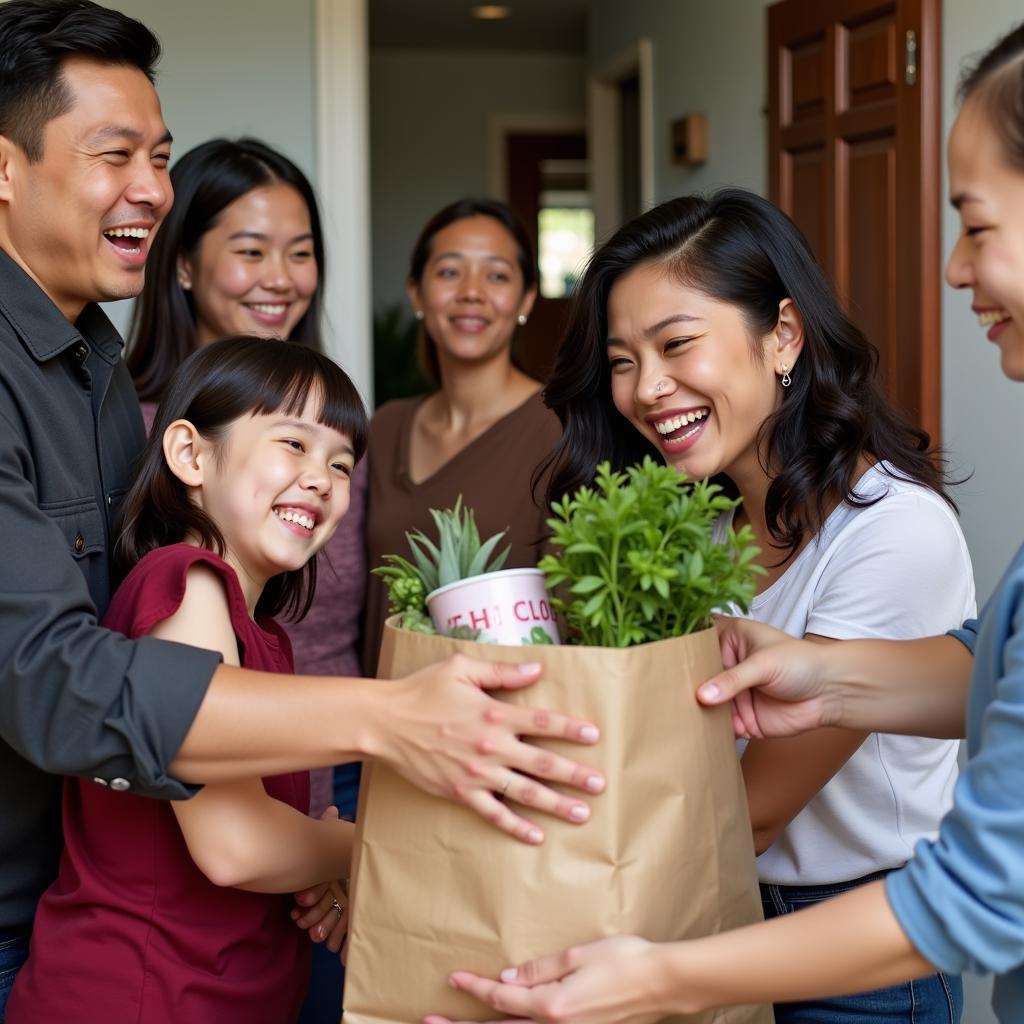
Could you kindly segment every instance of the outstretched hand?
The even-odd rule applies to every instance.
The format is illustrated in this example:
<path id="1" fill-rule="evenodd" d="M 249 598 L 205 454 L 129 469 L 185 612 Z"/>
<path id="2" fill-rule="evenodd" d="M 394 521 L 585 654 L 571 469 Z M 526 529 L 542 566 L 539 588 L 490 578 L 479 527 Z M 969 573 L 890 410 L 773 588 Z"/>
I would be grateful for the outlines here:
<path id="1" fill-rule="evenodd" d="M 502 1021 L 528 1020 L 549 1024 L 650 1024 L 665 1015 L 665 1006 L 655 1005 L 656 982 L 659 973 L 656 962 L 658 946 L 633 936 L 614 936 L 535 960 L 502 972 L 502 981 L 491 980 L 468 972 L 456 972 L 450 976 L 450 983 L 497 1011 Z M 425 1018 L 424 1024 L 455 1024 L 444 1017 L 432 1015 Z"/>
<path id="2" fill-rule="evenodd" d="M 392 683 L 387 720 L 380 732 L 384 739 L 377 755 L 426 792 L 462 802 L 502 830 L 527 843 L 541 843 L 544 834 L 537 825 L 513 811 L 509 803 L 517 803 L 579 824 L 589 819 L 590 809 L 584 801 L 561 795 L 538 780 L 552 781 L 596 794 L 604 790 L 604 777 L 593 769 L 523 741 L 521 737 L 555 738 L 590 745 L 598 740 L 598 729 L 591 723 L 563 714 L 499 702 L 482 691 L 492 689 L 522 689 L 540 678 L 541 666 L 487 662 L 456 655 Z"/>
<path id="3" fill-rule="evenodd" d="M 724 671 L 706 682 L 697 691 L 698 700 L 707 705 L 730 703 L 736 735 L 748 739 L 788 736 L 835 724 L 838 716 L 836 702 L 827 685 L 830 681 L 826 668 L 828 647 L 805 640 L 796 640 L 776 629 L 750 620 L 722 617 L 716 620 Z"/>

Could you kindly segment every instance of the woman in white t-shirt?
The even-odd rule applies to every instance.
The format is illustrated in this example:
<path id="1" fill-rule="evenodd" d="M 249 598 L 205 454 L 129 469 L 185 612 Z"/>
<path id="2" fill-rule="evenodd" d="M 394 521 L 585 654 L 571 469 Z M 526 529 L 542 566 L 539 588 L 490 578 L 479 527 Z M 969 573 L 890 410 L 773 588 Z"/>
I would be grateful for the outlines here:
<path id="1" fill-rule="evenodd" d="M 843 313 L 796 226 L 766 199 L 730 188 L 706 198 L 684 197 L 664 203 L 625 225 L 595 254 L 578 289 L 574 312 L 544 399 L 559 415 L 565 428 L 551 488 L 554 497 L 592 480 L 593 467 L 605 458 L 622 467 L 652 451 L 692 478 L 717 477 L 743 499 L 735 520 L 752 526 L 766 571 L 750 614 L 789 633 L 824 642 L 855 637 L 903 639 L 930 636 L 958 626 L 975 611 L 971 562 L 927 434 L 906 423 L 887 402 L 876 379 L 877 352 Z M 766 916 L 777 916 L 866 882 L 908 861 L 916 840 L 933 836 L 952 800 L 957 742 L 822 729 L 806 736 L 750 742 L 742 757 Z M 961 979 L 939 974 L 909 984 L 834 1000 L 776 1006 L 777 1024 L 852 1024 L 859 1021 L 949 1024 L 961 1018 Z"/>

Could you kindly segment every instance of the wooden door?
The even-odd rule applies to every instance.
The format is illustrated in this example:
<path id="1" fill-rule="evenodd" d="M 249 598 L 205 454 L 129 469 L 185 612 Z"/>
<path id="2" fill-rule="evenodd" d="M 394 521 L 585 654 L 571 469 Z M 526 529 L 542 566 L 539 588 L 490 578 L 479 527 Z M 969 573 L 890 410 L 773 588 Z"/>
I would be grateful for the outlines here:
<path id="1" fill-rule="evenodd" d="M 565 133 L 511 134 L 507 136 L 507 176 L 509 205 L 521 220 L 530 237 L 535 256 L 538 248 L 538 218 L 542 205 L 542 193 L 549 184 L 543 171 L 544 164 L 553 161 L 581 162 L 586 160 L 586 136 L 581 132 Z M 536 379 L 544 381 L 552 368 L 568 315 L 569 298 L 546 298 L 539 293 L 527 325 L 519 330 L 518 350 L 523 369 Z"/>
<path id="2" fill-rule="evenodd" d="M 880 351 L 880 372 L 890 397 L 903 412 L 937 439 L 940 427 L 940 22 L 940 0 L 784 0 L 768 8 L 769 60 L 769 156 L 771 197 L 799 224 L 855 322 Z"/>

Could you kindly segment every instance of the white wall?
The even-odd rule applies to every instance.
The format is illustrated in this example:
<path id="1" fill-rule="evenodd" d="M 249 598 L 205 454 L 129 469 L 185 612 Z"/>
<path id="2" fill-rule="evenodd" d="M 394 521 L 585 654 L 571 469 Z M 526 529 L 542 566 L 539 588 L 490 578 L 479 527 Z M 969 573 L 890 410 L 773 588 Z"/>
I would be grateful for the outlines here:
<path id="1" fill-rule="evenodd" d="M 370 57 L 370 111 L 373 273 L 374 308 L 405 299 L 404 282 L 413 243 L 427 218 L 450 202 L 462 196 L 488 194 L 491 169 L 488 165 L 488 118 L 494 114 L 584 116 L 584 58 L 550 53 L 374 50 Z"/>
<path id="2" fill-rule="evenodd" d="M 112 7 L 140 20 L 156 34 L 164 49 L 156 80 L 166 122 L 174 137 L 173 156 L 179 156 L 195 145 L 215 136 L 254 135 L 286 153 L 316 183 L 316 169 L 313 0 L 246 0 L 245 4 L 189 0 L 102 0 Z M 110 304 L 107 309 L 122 330 L 127 324 L 130 302 Z"/>
<path id="3" fill-rule="evenodd" d="M 958 490 L 964 528 L 974 562 L 980 601 L 992 592 L 1013 552 L 1024 540 L 1024 524 L 1014 512 L 1024 504 L 1024 469 L 1020 457 L 1020 438 L 1024 436 L 1024 390 L 1001 375 L 997 350 L 987 340 L 970 309 L 970 297 L 947 287 L 943 292 L 943 416 L 945 440 L 965 469 L 974 471 L 972 479 Z M 943 137 L 947 138 L 955 113 L 953 98 L 963 58 L 988 47 L 996 38 L 1024 17 L 1020 0 L 987 0 L 983 5 L 967 0 L 945 0 L 943 74 L 944 80 Z M 943 210 L 943 256 L 948 255 L 960 231 L 957 215 L 946 203 Z M 948 192 L 948 182 L 944 176 L 944 197 Z"/>
<path id="4" fill-rule="evenodd" d="M 685 193 L 733 184 L 764 192 L 767 180 L 767 121 L 762 111 L 767 102 L 765 23 L 767 0 L 677 0 L 668 3 L 663 0 L 592 0 L 588 33 L 588 67 L 598 68 L 641 36 L 653 40 L 654 96 L 655 194 L 659 201 Z M 678 117 L 695 111 L 708 115 L 710 150 L 708 162 L 693 168 L 676 167 L 670 160 L 669 124 Z"/>

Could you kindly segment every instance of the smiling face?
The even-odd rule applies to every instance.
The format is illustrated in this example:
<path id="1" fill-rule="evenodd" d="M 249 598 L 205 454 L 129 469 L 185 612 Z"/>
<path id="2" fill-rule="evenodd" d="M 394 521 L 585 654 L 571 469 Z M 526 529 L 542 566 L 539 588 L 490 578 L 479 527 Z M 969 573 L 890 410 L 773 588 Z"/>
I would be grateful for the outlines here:
<path id="1" fill-rule="evenodd" d="M 948 143 L 950 196 L 961 217 L 962 231 L 946 266 L 946 280 L 954 287 L 972 290 L 972 307 L 988 338 L 1000 348 L 1002 370 L 1011 380 L 1024 381 L 1024 172 L 1010 165 L 982 102 L 975 96 L 966 102 L 956 121 Z"/>
<path id="2" fill-rule="evenodd" d="M 280 573 L 301 569 L 331 537 L 348 508 L 350 478 L 355 460 L 351 438 L 317 421 L 318 399 L 310 397 L 300 415 L 284 413 L 246 415 L 234 421 L 218 444 L 199 438 L 184 457 L 195 460 L 197 474 L 190 488 L 191 497 L 218 525 L 226 545 L 225 560 L 234 567 L 253 609 L 267 580 Z M 173 439 L 176 423 L 165 434 L 165 454 L 170 462 L 176 457 Z"/>
<path id="3" fill-rule="evenodd" d="M 69 58 L 61 71 L 73 101 L 69 110 L 45 124 L 41 160 L 31 164 L 21 148 L 4 137 L 0 143 L 0 244 L 34 279 L 69 320 L 75 320 L 87 302 L 130 298 L 141 291 L 151 236 L 171 205 L 172 193 L 168 171 L 170 140 L 154 88 L 143 73 L 134 67 L 102 64 L 81 58 Z"/>
<path id="4" fill-rule="evenodd" d="M 197 321 L 197 336 L 200 346 L 235 333 L 287 339 L 311 305 L 319 281 L 309 210 L 301 194 L 290 185 L 280 183 L 254 189 L 228 205 L 199 242 L 193 255 L 179 259 L 178 274 L 183 287 L 190 288 Z"/>
<path id="5" fill-rule="evenodd" d="M 799 343 L 788 339 L 786 325 L 793 323 L 793 305 L 786 299 L 778 330 L 762 339 L 753 339 L 740 309 L 679 283 L 664 266 L 646 263 L 619 277 L 609 292 L 607 353 L 611 369 L 611 394 L 616 410 L 661 451 L 665 461 L 697 480 L 726 471 L 737 483 L 762 472 L 758 467 L 756 445 L 759 429 L 781 400 L 778 376 L 784 363 L 792 371 L 799 354 Z"/>
<path id="6" fill-rule="evenodd" d="M 448 361 L 475 362 L 508 355 L 519 315 L 528 316 L 535 298 L 535 289 L 525 291 L 515 238 L 493 217 L 480 215 L 457 220 L 440 230 L 432 239 L 431 252 L 420 281 L 408 284 L 409 295 L 415 309 L 423 312 L 425 329 L 436 345 L 442 368 Z"/>

